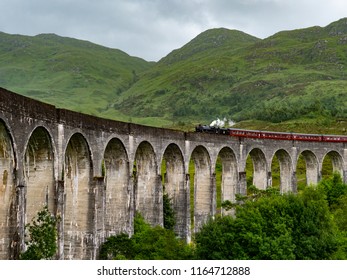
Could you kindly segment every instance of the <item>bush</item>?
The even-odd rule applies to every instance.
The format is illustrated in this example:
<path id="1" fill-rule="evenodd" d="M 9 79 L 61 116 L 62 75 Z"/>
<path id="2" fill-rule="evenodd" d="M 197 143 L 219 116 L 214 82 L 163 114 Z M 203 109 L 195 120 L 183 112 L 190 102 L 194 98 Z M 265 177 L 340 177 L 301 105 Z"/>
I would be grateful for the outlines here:
<path id="1" fill-rule="evenodd" d="M 338 249 L 338 231 L 328 207 L 324 192 L 318 189 L 307 188 L 301 193 L 296 195 L 292 194 L 281 195 L 276 192 L 269 192 L 257 197 L 252 196 L 253 200 L 245 199 L 243 204 L 236 207 L 235 217 L 219 217 L 210 221 L 201 228 L 200 232 L 196 234 L 196 246 L 197 258 L 202 259 L 248 259 L 252 260 L 267 259 L 331 259 Z"/>
<path id="2" fill-rule="evenodd" d="M 192 248 L 176 236 L 173 231 L 163 228 L 159 226 L 151 227 L 138 212 L 134 220 L 134 235 L 131 237 L 123 233 L 116 236 L 110 236 L 101 247 L 100 254 L 100 259 L 120 259 L 153 260 L 166 260 L 193 259 L 193 252 Z"/>
<path id="3" fill-rule="evenodd" d="M 342 196 L 347 194 L 347 185 L 343 183 L 341 176 L 337 173 L 334 173 L 332 177 L 325 179 L 324 179 L 318 184 L 318 188 L 322 189 L 326 195 L 329 206 L 332 207 L 337 204 L 339 200 Z"/>
<path id="4" fill-rule="evenodd" d="M 28 249 L 23 253 L 21 254 L 20 258 L 24 260 L 31 260 L 52 259 L 57 251 L 57 230 L 56 226 L 59 219 L 51 215 L 47 207 L 44 207 L 44 209 L 38 212 L 36 219 L 33 219 L 32 224 L 27 224 L 26 229 L 29 234 L 29 239 L 26 243 Z"/>

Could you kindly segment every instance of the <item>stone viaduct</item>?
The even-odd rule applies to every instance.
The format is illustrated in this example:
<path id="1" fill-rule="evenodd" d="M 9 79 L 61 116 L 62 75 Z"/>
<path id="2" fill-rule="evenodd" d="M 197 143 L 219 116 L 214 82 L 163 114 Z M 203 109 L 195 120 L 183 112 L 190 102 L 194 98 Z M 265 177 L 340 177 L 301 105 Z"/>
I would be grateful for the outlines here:
<path id="1" fill-rule="evenodd" d="M 272 160 L 276 155 L 280 166 L 280 188 L 282 192 L 296 191 L 296 167 L 300 154 L 305 159 L 307 183 L 317 183 L 321 177 L 322 164 L 325 157 L 330 157 L 335 171 L 340 172 L 346 183 L 346 169 L 347 150 L 346 143 L 329 143 L 317 142 L 249 139 L 236 137 L 170 130 L 108 120 L 54 107 L 0 88 L 0 259 L 15 259 L 25 248 L 25 227 L 46 204 L 52 214 L 62 217 L 58 226 L 58 259 L 96 259 L 99 246 L 108 236 L 123 232 L 132 234 L 134 212 L 139 211 L 151 225 L 163 225 L 163 191 L 171 196 L 177 219 L 175 232 L 189 242 L 192 231 L 199 229 L 208 217 L 216 214 L 216 159 L 221 161 L 222 169 L 221 190 L 220 195 L 222 200 L 234 200 L 236 193 L 246 193 L 246 160 L 249 155 L 254 163 L 253 182 L 258 188 L 266 189 L 272 182 L 271 166 Z M 194 171 L 190 170 L 190 161 L 194 162 Z"/>

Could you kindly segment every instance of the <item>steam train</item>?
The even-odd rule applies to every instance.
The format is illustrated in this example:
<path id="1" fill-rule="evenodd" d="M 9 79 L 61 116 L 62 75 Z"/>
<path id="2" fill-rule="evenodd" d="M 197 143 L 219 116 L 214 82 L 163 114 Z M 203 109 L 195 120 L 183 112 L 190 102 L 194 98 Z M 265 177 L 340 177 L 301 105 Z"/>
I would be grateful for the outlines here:
<path id="1" fill-rule="evenodd" d="M 229 128 L 222 128 L 214 126 L 202 125 L 198 125 L 195 129 L 196 132 L 204 133 L 228 135 L 236 137 L 268 139 L 281 140 L 309 141 L 326 142 L 347 142 L 347 136 L 337 135 L 330 135 L 308 134 L 291 133 L 279 132 L 261 131 L 253 130 L 249 130 Z"/>

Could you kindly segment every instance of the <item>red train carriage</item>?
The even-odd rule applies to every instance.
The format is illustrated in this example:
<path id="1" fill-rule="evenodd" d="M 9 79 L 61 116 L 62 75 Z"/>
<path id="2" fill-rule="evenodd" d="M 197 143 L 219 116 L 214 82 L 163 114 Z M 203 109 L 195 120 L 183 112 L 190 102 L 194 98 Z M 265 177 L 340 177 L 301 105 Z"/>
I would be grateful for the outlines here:
<path id="1" fill-rule="evenodd" d="M 310 134 L 292 134 L 292 138 L 293 140 L 304 141 L 316 141 L 321 142 L 323 140 L 322 135 Z"/>
<path id="2" fill-rule="evenodd" d="M 347 136 L 331 135 L 323 135 L 322 137 L 322 141 L 329 142 L 347 142 Z"/>
<path id="3" fill-rule="evenodd" d="M 263 131 L 246 130 L 234 129 L 230 129 L 228 133 L 232 136 L 240 137 L 253 138 L 269 139 L 286 140 L 291 140 L 292 138 L 292 134 L 290 133 L 282 133 Z"/>
<path id="4" fill-rule="evenodd" d="M 279 132 L 259 131 L 251 130 L 233 129 L 229 129 L 229 135 L 236 137 L 255 138 L 267 139 L 284 140 L 306 141 L 321 142 L 321 141 L 326 142 L 347 142 L 347 136 L 335 135 L 329 135 L 307 134 L 289 133 Z"/>

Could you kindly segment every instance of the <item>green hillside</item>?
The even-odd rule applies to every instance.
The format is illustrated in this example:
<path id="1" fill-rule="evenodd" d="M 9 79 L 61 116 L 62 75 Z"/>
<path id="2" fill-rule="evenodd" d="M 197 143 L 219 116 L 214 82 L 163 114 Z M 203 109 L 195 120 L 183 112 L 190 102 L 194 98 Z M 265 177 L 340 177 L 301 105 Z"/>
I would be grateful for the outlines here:
<path id="1" fill-rule="evenodd" d="M 53 104 L 57 106 L 96 115 L 109 107 L 109 100 L 114 100 L 118 94 L 128 88 L 137 80 L 140 73 L 154 64 L 139 58 L 131 57 L 122 51 L 103 47 L 84 41 L 62 37 L 52 34 L 43 34 L 33 37 L 0 33 L 0 86 L 12 90 L 21 94 Z"/>
<path id="2" fill-rule="evenodd" d="M 315 130 L 319 126 L 326 127 L 327 122 L 335 127 L 335 120 L 347 119 L 347 74 L 346 70 L 347 56 L 347 19 L 343 19 L 324 28 L 318 27 L 277 33 L 269 38 L 261 40 L 236 31 L 221 29 L 210 30 L 200 35 L 182 48 L 171 53 L 152 68 L 135 84 L 125 92 L 115 102 L 114 108 L 123 112 L 128 111 L 134 116 L 145 117 L 163 117 L 173 122 L 189 120 L 189 122 L 209 122 L 218 117 L 232 119 L 239 122 L 252 119 L 274 123 L 293 122 L 291 130 L 298 129 L 311 132 L 310 127 L 297 125 L 303 123 L 313 123 Z M 259 128 L 265 127 L 263 122 L 257 122 Z M 334 132 L 344 133 L 338 129 Z M 276 126 L 269 127 L 276 130 Z M 286 128 L 282 125 L 281 130 Z"/>
<path id="3" fill-rule="evenodd" d="M 217 118 L 226 118 L 238 122 L 237 126 L 246 128 L 291 131 L 346 134 L 347 122 L 347 17 L 324 27 L 315 27 L 281 32 L 262 40 L 239 31 L 222 28 L 208 30 L 202 33 L 181 48 L 173 51 L 156 63 L 150 63 L 138 58 L 131 57 L 121 51 L 106 48 L 87 42 L 48 34 L 30 37 L 0 33 L 0 85 L 16 92 L 54 104 L 58 106 L 114 119 L 158 126 L 191 128 L 195 123 L 208 123 Z"/>
<path id="4" fill-rule="evenodd" d="M 171 123 L 178 120 L 185 121 L 208 121 L 221 114 L 224 109 L 218 106 L 215 99 L 220 99 L 227 91 L 230 85 L 237 77 L 244 75 L 243 61 L 235 55 L 242 49 L 261 40 L 239 31 L 229 30 L 223 28 L 205 31 L 180 49 L 175 50 L 161 60 L 143 75 L 139 81 L 121 95 L 110 110 L 114 109 L 124 112 L 131 112 L 132 116 L 136 116 L 144 118 L 149 117 L 155 119 L 163 118 Z"/>

